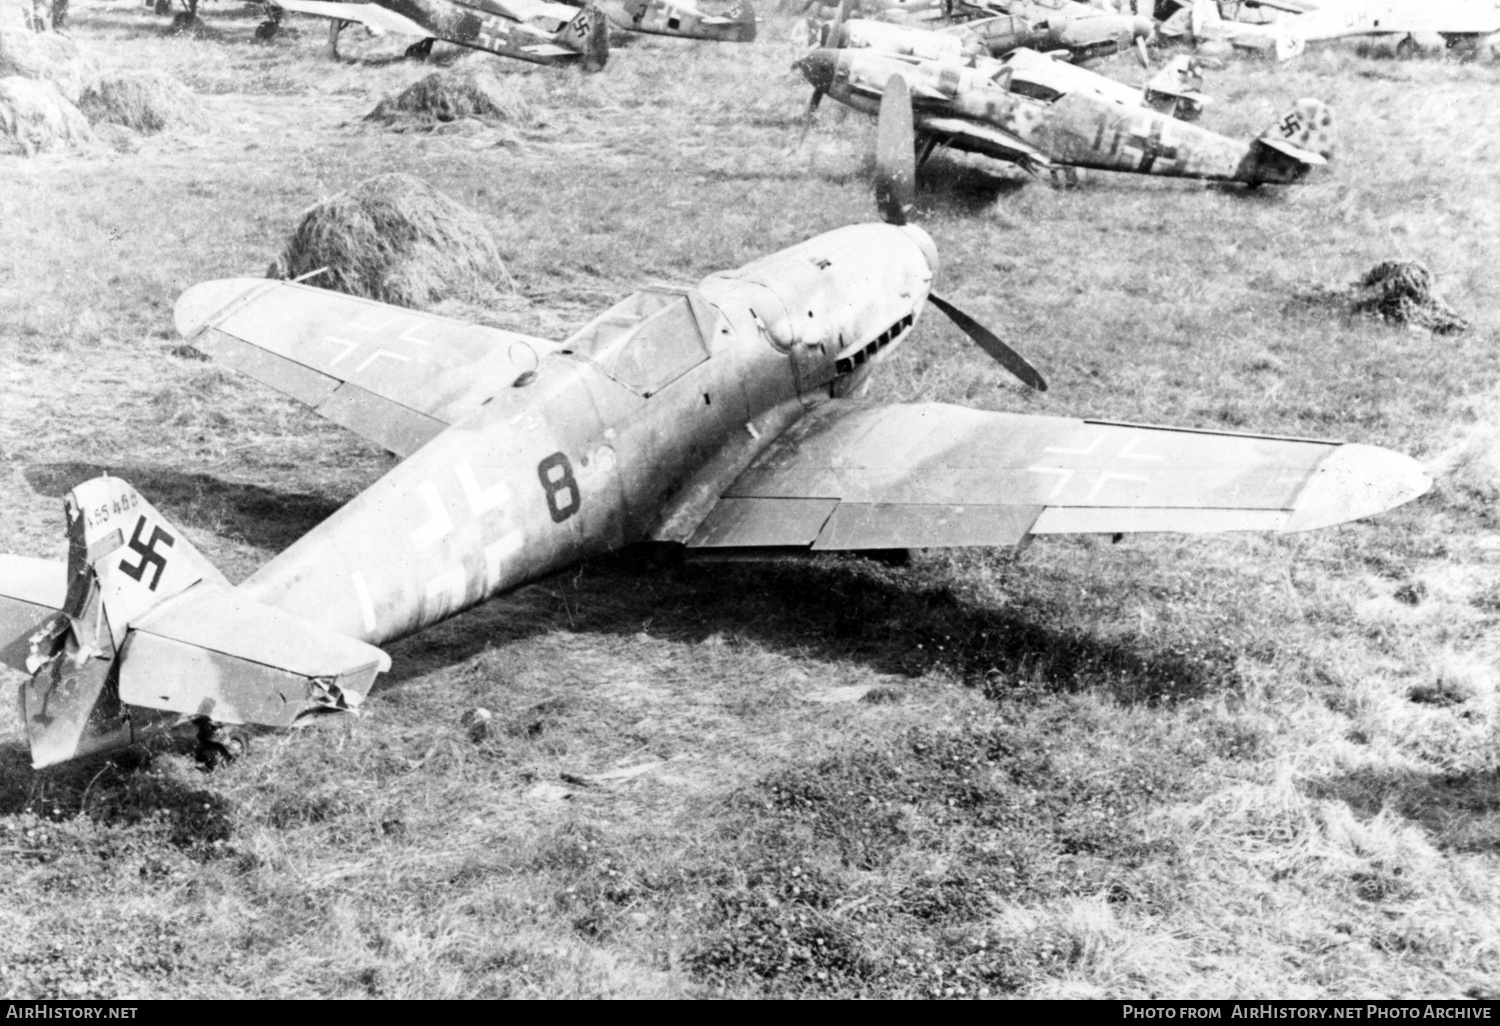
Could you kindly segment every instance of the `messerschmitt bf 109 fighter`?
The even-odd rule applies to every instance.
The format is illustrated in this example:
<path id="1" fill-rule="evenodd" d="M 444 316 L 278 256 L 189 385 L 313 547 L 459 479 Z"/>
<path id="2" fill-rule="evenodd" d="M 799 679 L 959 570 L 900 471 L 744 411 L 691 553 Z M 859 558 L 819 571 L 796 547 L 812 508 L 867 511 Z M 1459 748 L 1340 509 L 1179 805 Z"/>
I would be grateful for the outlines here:
<path id="1" fill-rule="evenodd" d="M 706 0 L 707 6 L 701 6 L 691 0 L 597 0 L 615 28 L 625 31 L 722 42 L 750 42 L 756 39 L 757 20 L 754 9 L 749 0 Z"/>
<path id="2" fill-rule="evenodd" d="M 1072 60 L 1081 62 L 1104 57 L 1135 47 L 1140 53 L 1154 36 L 1155 26 L 1151 19 L 1139 15 L 1118 13 L 1067 0 L 965 0 L 960 6 L 989 15 L 968 23 L 965 27 L 969 34 L 989 47 L 994 56 L 1001 56 L 1021 46 L 1045 52 L 1066 51 Z"/>
<path id="3" fill-rule="evenodd" d="M 1304 531 L 1379 513 L 1424 493 L 1431 481 L 1411 458 L 1368 446 L 990 412 L 937 403 L 877 403 L 860 398 L 873 370 L 907 339 L 930 304 L 1026 384 L 1044 389 L 1040 374 L 1004 342 L 932 290 L 939 263 L 933 239 L 909 221 L 915 173 L 909 106 L 900 94 L 886 101 L 876 166 L 881 223 L 843 227 L 686 288 L 645 288 L 612 307 L 561 344 L 278 281 L 232 278 L 191 287 L 176 305 L 177 327 L 192 344 L 406 458 L 397 467 L 238 586 L 229 585 L 182 533 L 124 480 L 105 476 L 79 483 L 66 497 L 68 562 L 0 557 L 0 659 L 31 674 L 21 688 L 21 712 L 36 767 L 127 744 L 154 726 L 195 718 L 211 751 L 214 723 L 290 726 L 358 706 L 389 659 L 379 647 L 587 557 L 641 541 L 672 545 L 695 557 L 806 557 L 825 552 L 1019 544 L 1031 536 L 1063 533 Z"/>
<path id="4" fill-rule="evenodd" d="M 1065 51 L 1043 54 L 1027 48 L 1016 49 L 997 60 L 979 43 L 950 29 L 940 31 L 843 17 L 849 1 L 844 0 L 835 19 L 808 36 L 810 45 L 828 49 L 869 50 L 915 63 L 927 61 L 973 68 L 991 79 L 1008 74 L 1011 91 L 1045 100 L 1066 93 L 1092 94 L 1108 101 L 1133 106 L 1143 105 L 1189 121 L 1197 117 L 1210 99 L 1199 91 L 1202 75 L 1194 59 L 1186 54 L 1175 57 L 1141 89 L 1062 61 Z M 804 136 L 821 93 L 816 92 L 804 128 Z"/>
<path id="5" fill-rule="evenodd" d="M 1203 52 L 1216 45 L 1225 49 L 1231 46 L 1269 56 L 1278 61 L 1287 61 L 1300 55 L 1305 50 L 1306 40 L 1296 17 L 1286 17 L 1267 22 L 1245 22 L 1223 19 L 1214 0 L 1196 0 L 1183 6 L 1163 22 L 1158 35 L 1170 39 L 1189 39 Z"/>
<path id="6" fill-rule="evenodd" d="M 376 35 L 391 33 L 419 38 L 407 50 L 408 56 L 426 57 L 434 42 L 439 40 L 529 62 L 544 64 L 580 64 L 584 71 L 601 71 L 608 59 L 607 18 L 597 6 L 577 7 L 539 0 L 359 0 L 269 0 L 274 22 L 288 11 L 330 20 L 329 55 L 337 56 L 338 37 L 345 24 L 360 23 Z"/>
<path id="7" fill-rule="evenodd" d="M 1151 24 L 1148 19 L 1127 18 L 1106 22 L 1093 19 L 1088 22 L 1034 21 L 1019 17 L 1000 16 L 935 28 L 848 15 L 854 8 L 850 0 L 843 0 L 832 19 L 826 22 L 802 21 L 794 30 L 794 39 L 811 47 L 870 49 L 924 59 L 971 61 L 976 56 L 999 57 L 1023 47 L 1082 61 L 1112 53 L 1135 42 L 1145 65 L 1145 40 L 1151 37 Z"/>
<path id="8" fill-rule="evenodd" d="M 1237 141 L 1144 107 L 1123 106 L 1091 91 L 1013 90 L 1010 71 L 960 67 L 932 62 L 910 63 L 872 51 L 823 49 L 808 54 L 793 64 L 814 87 L 809 109 L 815 109 L 824 94 L 860 111 L 879 112 L 884 84 L 895 74 L 907 79 L 916 108 L 915 128 L 924 161 L 939 144 L 1013 163 L 1031 172 L 1063 172 L 1079 168 L 1258 184 L 1298 182 L 1311 168 L 1326 164 L 1332 152 L 1332 118 L 1327 106 L 1317 100 L 1301 99 L 1259 138 Z"/>
<path id="9" fill-rule="evenodd" d="M 1198 0 L 1184 5 L 1163 23 L 1162 35 L 1190 38 L 1200 46 L 1223 40 L 1239 47 L 1273 51 L 1281 61 L 1299 55 L 1308 43 L 1357 36 L 1383 38 L 1393 44 L 1398 55 L 1410 55 L 1423 48 L 1458 48 L 1475 52 L 1500 50 L 1500 5 L 1486 0 L 1263 0 L 1254 6 L 1271 9 L 1272 20 L 1255 22 L 1223 17 L 1219 5 L 1210 0 Z"/>

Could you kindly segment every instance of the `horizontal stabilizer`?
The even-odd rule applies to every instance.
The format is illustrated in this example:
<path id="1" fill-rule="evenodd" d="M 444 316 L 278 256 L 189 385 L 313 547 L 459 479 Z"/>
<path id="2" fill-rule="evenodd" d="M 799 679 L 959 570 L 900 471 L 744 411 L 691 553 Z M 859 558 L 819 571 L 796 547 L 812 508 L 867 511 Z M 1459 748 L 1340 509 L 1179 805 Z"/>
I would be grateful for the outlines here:
<path id="1" fill-rule="evenodd" d="M 16 670 L 25 670 L 32 635 L 61 610 L 66 597 L 67 567 L 63 562 L 11 555 L 0 555 L 0 662 Z"/>
<path id="2" fill-rule="evenodd" d="M 285 727 L 323 711 L 352 710 L 364 699 L 377 674 L 389 668 L 390 658 L 379 649 L 349 637 L 309 625 L 291 615 L 212 586 L 203 586 L 133 623 L 121 657 L 119 675 L 120 699 L 127 704 L 231 723 L 252 723 Z"/>
<path id="3" fill-rule="evenodd" d="M 1323 166 L 1327 164 L 1327 160 L 1320 155 L 1297 147 L 1280 139 L 1263 137 L 1255 141 L 1260 144 L 1264 145 L 1309 166 Z"/>

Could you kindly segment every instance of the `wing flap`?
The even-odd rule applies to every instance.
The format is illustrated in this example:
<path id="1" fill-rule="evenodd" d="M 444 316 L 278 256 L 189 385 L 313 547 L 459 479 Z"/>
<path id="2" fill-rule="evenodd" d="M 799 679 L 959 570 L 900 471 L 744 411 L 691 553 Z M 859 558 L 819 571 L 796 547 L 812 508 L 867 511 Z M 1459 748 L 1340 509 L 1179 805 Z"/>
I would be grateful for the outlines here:
<path id="1" fill-rule="evenodd" d="M 814 542 L 838 503 L 836 499 L 726 498 L 719 502 L 700 525 L 688 543 L 693 548 L 809 546 Z"/>
<path id="2" fill-rule="evenodd" d="M 993 547 L 1019 545 L 1044 508 L 1034 505 L 942 505 L 922 503 L 861 503 L 843 502 L 837 506 L 811 547 L 815 551 L 982 546 Z"/>
<path id="3" fill-rule="evenodd" d="M 392 402 L 353 384 L 343 384 L 314 409 L 319 415 L 372 441 L 391 452 L 404 457 L 425 444 L 448 426 L 445 422 Z"/>

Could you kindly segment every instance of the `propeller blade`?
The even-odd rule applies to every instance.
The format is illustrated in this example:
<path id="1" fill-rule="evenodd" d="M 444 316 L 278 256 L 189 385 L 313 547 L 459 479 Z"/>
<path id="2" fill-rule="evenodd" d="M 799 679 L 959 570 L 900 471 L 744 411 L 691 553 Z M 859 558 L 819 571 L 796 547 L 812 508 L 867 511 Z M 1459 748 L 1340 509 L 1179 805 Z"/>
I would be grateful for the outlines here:
<path id="1" fill-rule="evenodd" d="M 881 102 L 877 131 L 875 184 L 876 202 L 883 222 L 899 226 L 907 223 L 907 215 L 914 205 L 916 168 L 914 127 L 911 101 L 905 80 L 899 75 L 892 75 L 887 84 Z"/>
<path id="2" fill-rule="evenodd" d="M 850 0 L 840 0 L 833 20 L 828 28 L 826 41 L 824 45 L 829 48 L 837 49 L 843 47 L 842 30 L 845 21 L 848 20 Z"/>
<path id="3" fill-rule="evenodd" d="M 1136 53 L 1142 67 L 1149 70 L 1150 66 L 1150 58 L 1146 42 L 1143 37 L 1137 36 L 1135 40 Z"/>
<path id="4" fill-rule="evenodd" d="M 928 300 L 951 319 L 955 324 L 989 355 L 1025 384 L 1039 391 L 1046 391 L 1048 386 L 1042 376 L 1026 359 L 982 325 L 948 301 L 933 293 L 929 293 Z"/>
<path id="5" fill-rule="evenodd" d="M 800 147 L 804 142 L 811 128 L 821 100 L 824 94 L 822 90 L 815 88 L 805 114 L 802 130 L 796 146 Z"/>

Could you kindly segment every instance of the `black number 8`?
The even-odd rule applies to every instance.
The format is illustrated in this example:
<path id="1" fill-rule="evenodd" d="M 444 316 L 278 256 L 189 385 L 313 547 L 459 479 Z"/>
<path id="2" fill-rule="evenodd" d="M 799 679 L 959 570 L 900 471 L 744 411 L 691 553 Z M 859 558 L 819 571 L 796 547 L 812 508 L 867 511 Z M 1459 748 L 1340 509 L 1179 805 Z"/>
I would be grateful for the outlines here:
<path id="1" fill-rule="evenodd" d="M 538 467 L 539 479 L 546 494 L 549 511 L 554 522 L 561 523 L 576 513 L 581 505 L 581 495 L 570 462 L 564 453 L 557 452 L 541 461 Z M 558 494 L 565 491 L 569 496 L 563 505 L 558 502 Z"/>

